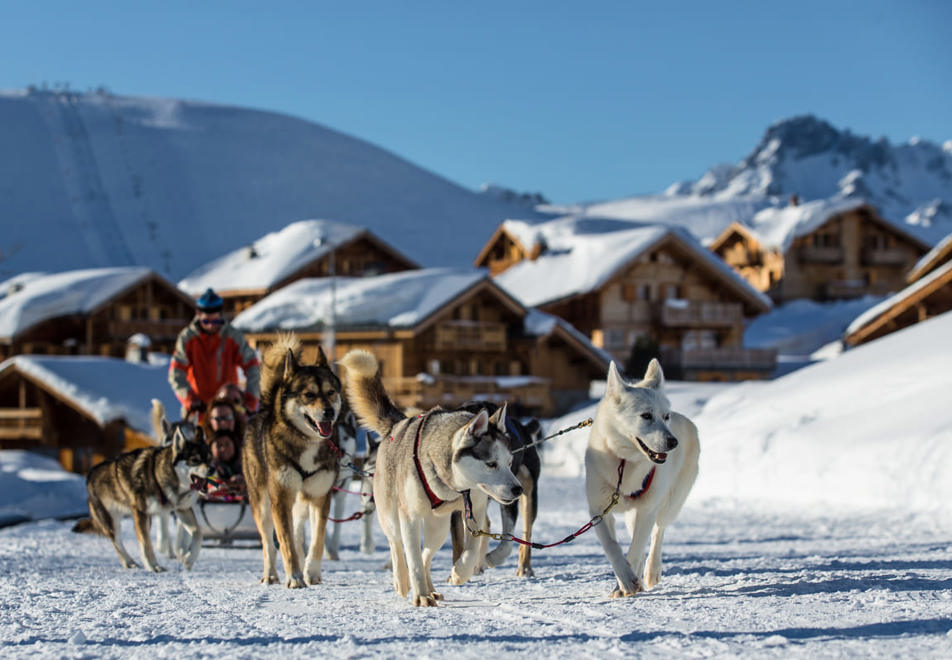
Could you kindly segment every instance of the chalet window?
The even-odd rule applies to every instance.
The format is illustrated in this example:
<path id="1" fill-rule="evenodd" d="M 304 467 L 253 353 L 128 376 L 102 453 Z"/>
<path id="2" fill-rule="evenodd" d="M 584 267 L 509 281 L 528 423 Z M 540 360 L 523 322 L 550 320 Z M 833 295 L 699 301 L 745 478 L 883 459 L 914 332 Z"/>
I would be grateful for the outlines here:
<path id="1" fill-rule="evenodd" d="M 662 289 L 663 293 L 663 300 L 681 299 L 681 290 L 679 285 L 675 284 L 665 284 Z"/>
<path id="2" fill-rule="evenodd" d="M 652 286 L 649 284 L 643 284 L 638 286 L 637 299 L 647 301 L 652 300 Z"/>
<path id="3" fill-rule="evenodd" d="M 813 241 L 814 247 L 827 248 L 835 248 L 840 247 L 840 237 L 838 232 L 826 230 L 828 231 L 818 232 L 813 235 Z"/>
<path id="4" fill-rule="evenodd" d="M 627 302 L 632 302 L 638 299 L 638 289 L 637 285 L 630 283 L 623 283 L 622 286 L 622 299 Z"/>
<path id="5" fill-rule="evenodd" d="M 605 334 L 606 348 L 625 348 L 626 331 L 622 329 L 614 328 L 606 330 Z"/>
<path id="6" fill-rule="evenodd" d="M 440 372 L 440 361 L 437 359 L 431 359 L 428 363 L 428 372 L 432 375 L 438 375 Z"/>

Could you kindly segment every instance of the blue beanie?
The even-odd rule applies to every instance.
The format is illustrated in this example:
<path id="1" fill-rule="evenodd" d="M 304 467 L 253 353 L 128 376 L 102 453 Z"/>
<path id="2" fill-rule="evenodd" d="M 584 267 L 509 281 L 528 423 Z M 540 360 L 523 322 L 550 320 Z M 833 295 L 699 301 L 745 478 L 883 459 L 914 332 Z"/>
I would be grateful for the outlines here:
<path id="1" fill-rule="evenodd" d="M 211 313 L 220 312 L 223 308 L 223 300 L 219 295 L 214 292 L 212 288 L 208 288 L 197 300 L 196 307 L 199 311 Z"/>

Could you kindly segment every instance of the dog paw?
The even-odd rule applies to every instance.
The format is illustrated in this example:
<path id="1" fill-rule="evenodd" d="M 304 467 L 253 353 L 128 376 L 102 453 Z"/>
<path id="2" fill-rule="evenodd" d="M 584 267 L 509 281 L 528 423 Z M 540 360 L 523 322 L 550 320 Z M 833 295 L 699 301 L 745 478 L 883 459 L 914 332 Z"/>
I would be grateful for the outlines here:
<path id="1" fill-rule="evenodd" d="M 139 564 L 132 560 L 122 560 L 123 567 L 127 569 L 131 569 L 140 568 Z"/>
<path id="2" fill-rule="evenodd" d="M 279 583 L 279 577 L 275 574 L 267 575 L 260 578 L 259 582 L 266 585 L 275 584 Z"/>
<path id="3" fill-rule="evenodd" d="M 308 587 L 301 575 L 292 575 L 286 582 L 286 587 L 290 589 L 304 588 Z"/>
<path id="4" fill-rule="evenodd" d="M 313 575 L 307 574 L 304 579 L 305 583 L 309 586 L 317 585 L 322 583 L 322 579 L 321 574 Z"/>
<path id="5" fill-rule="evenodd" d="M 646 591 L 653 589 L 660 581 L 661 573 L 660 566 L 657 571 L 651 570 L 647 572 L 644 578 L 643 584 Z"/>
<path id="6" fill-rule="evenodd" d="M 440 601 L 444 600 L 444 596 L 440 593 L 434 591 L 429 594 L 430 597 L 436 601 Z"/>
<path id="7" fill-rule="evenodd" d="M 522 577 L 527 578 L 534 577 L 534 570 L 530 567 L 518 567 L 516 573 L 516 577 Z"/>
<path id="8" fill-rule="evenodd" d="M 628 597 L 632 597 L 643 590 L 640 584 L 636 583 L 632 586 L 626 586 L 625 590 L 616 586 L 610 594 L 609 597 L 612 599 Z"/>
<path id="9" fill-rule="evenodd" d="M 152 566 L 148 566 L 149 570 L 155 573 L 160 573 L 165 572 L 168 570 L 167 569 L 160 565 L 154 565 Z"/>
<path id="10" fill-rule="evenodd" d="M 427 596 L 419 595 L 414 597 L 412 601 L 412 605 L 418 607 L 437 607 L 437 601 L 431 596 Z"/>

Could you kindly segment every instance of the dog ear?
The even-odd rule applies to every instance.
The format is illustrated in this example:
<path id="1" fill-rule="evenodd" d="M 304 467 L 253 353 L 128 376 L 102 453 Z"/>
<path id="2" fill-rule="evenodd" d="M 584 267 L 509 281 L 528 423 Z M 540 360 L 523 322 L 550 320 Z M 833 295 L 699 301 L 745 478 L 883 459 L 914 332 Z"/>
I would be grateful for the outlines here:
<path id="1" fill-rule="evenodd" d="M 205 443 L 205 436 L 204 427 L 198 426 L 195 431 L 195 438 L 196 442 L 201 443 Z"/>
<path id="2" fill-rule="evenodd" d="M 489 422 L 495 425 L 502 433 L 506 433 L 506 426 L 507 402 L 504 402 L 502 406 L 490 417 Z"/>
<path id="3" fill-rule="evenodd" d="M 476 444 L 476 439 L 487 432 L 489 425 L 489 416 L 485 409 L 481 409 L 462 431 L 462 433 L 457 432 L 456 437 L 458 441 L 458 445 L 455 449 L 460 449 L 472 446 Z"/>
<path id="4" fill-rule="evenodd" d="M 615 362 L 611 361 L 607 378 L 607 393 L 616 393 L 625 390 L 625 382 L 619 372 Z"/>
<path id="5" fill-rule="evenodd" d="M 657 359 L 652 358 L 647 368 L 642 384 L 645 387 L 658 390 L 662 388 L 664 383 L 664 376 L 660 364 Z"/>
<path id="6" fill-rule="evenodd" d="M 181 428 L 177 428 L 174 433 L 172 440 L 173 455 L 177 455 L 183 451 L 186 440 Z"/>
<path id="7" fill-rule="evenodd" d="M 319 344 L 318 349 L 318 354 L 317 359 L 316 366 L 325 368 L 329 366 L 327 357 L 321 346 Z"/>
<path id="8" fill-rule="evenodd" d="M 286 380 L 290 378 L 297 369 L 298 365 L 296 357 L 292 349 L 289 348 L 286 353 L 283 365 L 283 378 Z"/>

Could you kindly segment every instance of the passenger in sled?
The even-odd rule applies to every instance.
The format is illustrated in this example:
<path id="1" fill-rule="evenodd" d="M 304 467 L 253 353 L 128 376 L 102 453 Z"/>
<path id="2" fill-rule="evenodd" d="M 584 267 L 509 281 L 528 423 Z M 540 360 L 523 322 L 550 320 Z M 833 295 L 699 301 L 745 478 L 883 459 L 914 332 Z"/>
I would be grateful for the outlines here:
<path id="1" fill-rule="evenodd" d="M 244 501 L 247 495 L 241 469 L 241 447 L 243 440 L 246 417 L 240 403 L 235 403 L 236 398 L 241 401 L 240 389 L 237 397 L 229 395 L 225 386 L 211 403 L 203 424 L 206 441 L 209 445 L 213 457 L 212 466 L 217 477 L 209 478 L 208 488 L 201 494 L 204 500 L 223 502 Z"/>

